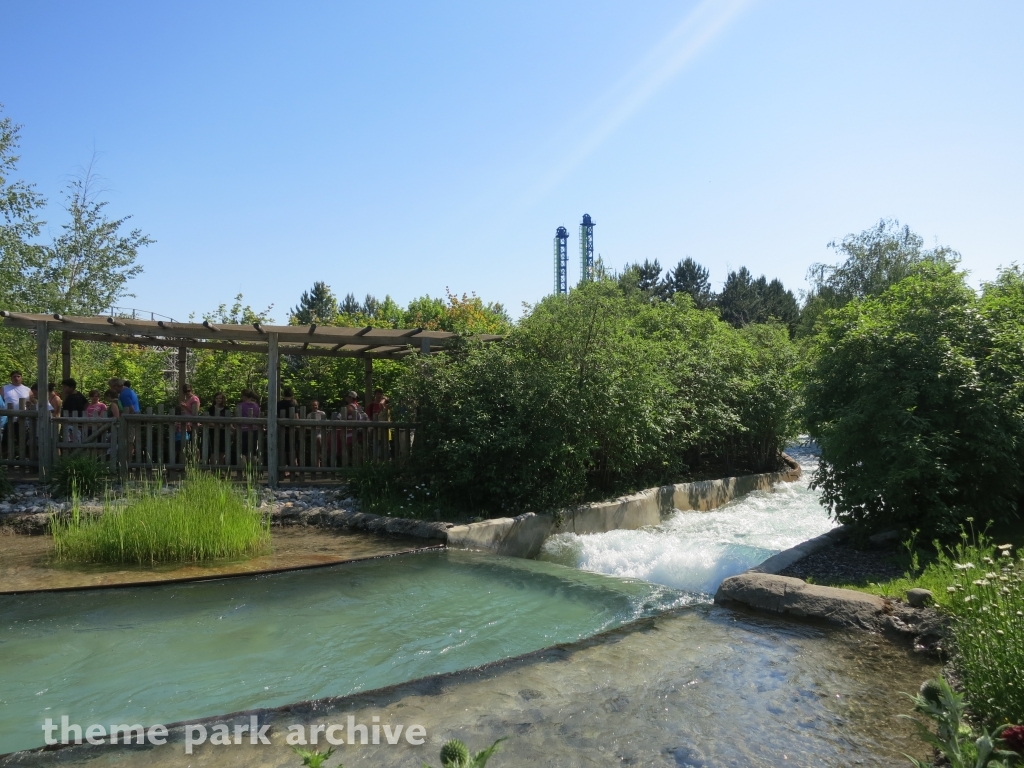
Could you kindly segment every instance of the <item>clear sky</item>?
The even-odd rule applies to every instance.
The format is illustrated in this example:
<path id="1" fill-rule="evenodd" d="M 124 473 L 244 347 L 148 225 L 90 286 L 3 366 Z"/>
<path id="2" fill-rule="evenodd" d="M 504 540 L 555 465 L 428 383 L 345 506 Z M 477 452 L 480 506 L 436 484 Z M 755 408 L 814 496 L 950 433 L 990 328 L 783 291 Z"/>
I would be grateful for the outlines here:
<path id="1" fill-rule="evenodd" d="M 898 218 L 927 239 L 959 249 L 976 282 L 993 276 L 998 265 L 1024 260 L 1019 229 L 1024 216 L 1024 2 L 854 1 L 583 2 L 445 3 L 37 2 L 0 2 L 0 102 L 22 130 L 20 175 L 50 199 L 49 228 L 58 229 L 60 188 L 95 152 L 112 214 L 123 215 L 158 241 L 141 255 L 144 271 L 123 303 L 182 318 L 229 301 L 239 291 L 258 309 L 272 303 L 279 322 L 314 280 L 324 280 L 339 294 L 390 294 L 402 304 L 417 295 L 471 292 L 518 310 L 553 290 L 552 237 L 559 224 L 570 229 L 570 284 L 578 279 L 578 224 L 584 211 L 594 216 L 596 250 L 612 268 L 650 257 L 669 267 L 688 254 L 707 266 L 717 287 L 739 265 L 802 289 L 808 264 L 833 258 L 826 243 L 889 216 Z"/>

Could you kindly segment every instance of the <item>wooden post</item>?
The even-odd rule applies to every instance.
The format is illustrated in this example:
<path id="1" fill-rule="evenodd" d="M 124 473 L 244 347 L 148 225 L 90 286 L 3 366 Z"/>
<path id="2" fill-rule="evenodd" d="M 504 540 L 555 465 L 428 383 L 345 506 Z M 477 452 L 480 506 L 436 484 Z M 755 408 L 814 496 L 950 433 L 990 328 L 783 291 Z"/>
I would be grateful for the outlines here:
<path id="1" fill-rule="evenodd" d="M 365 411 L 369 414 L 371 404 L 373 400 L 373 360 L 369 357 L 365 357 L 365 374 L 364 378 L 365 392 Z"/>
<path id="2" fill-rule="evenodd" d="M 50 443 L 50 421 L 48 409 L 48 323 L 44 321 L 36 322 L 37 360 L 37 388 L 38 399 L 37 403 L 38 455 L 39 468 L 41 477 L 47 473 L 51 467 L 53 454 L 53 447 Z"/>
<path id="3" fill-rule="evenodd" d="M 268 390 L 267 413 L 267 443 L 266 448 L 268 468 L 268 481 L 271 488 L 276 488 L 278 484 L 278 433 L 277 426 L 278 378 L 279 355 L 278 348 L 278 333 L 268 333 Z"/>
<path id="4" fill-rule="evenodd" d="M 71 377 L 71 340 L 67 331 L 63 331 L 61 343 L 62 363 L 62 381 Z"/>
<path id="5" fill-rule="evenodd" d="M 177 375 L 178 397 L 182 397 L 182 388 L 187 379 L 187 347 L 182 346 L 178 348 L 177 363 Z"/>
<path id="6" fill-rule="evenodd" d="M 430 339 L 426 337 L 421 339 L 421 351 L 420 349 L 422 355 L 430 355 Z"/>

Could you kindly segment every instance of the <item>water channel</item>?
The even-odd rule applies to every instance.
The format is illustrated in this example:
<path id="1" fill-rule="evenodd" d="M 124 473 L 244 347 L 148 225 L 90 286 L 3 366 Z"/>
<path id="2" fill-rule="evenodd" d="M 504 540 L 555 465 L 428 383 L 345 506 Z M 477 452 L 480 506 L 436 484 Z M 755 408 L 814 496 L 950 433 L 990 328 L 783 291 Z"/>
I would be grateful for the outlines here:
<path id="1" fill-rule="evenodd" d="M 273 722 L 339 722 L 354 711 L 381 716 L 383 722 L 423 723 L 431 737 L 430 747 L 344 748 L 344 765 L 419 765 L 436 757 L 436 745 L 453 734 L 475 744 L 511 735 L 503 765 L 539 764 L 562 765 L 892 765 L 903 752 L 920 753 L 922 747 L 894 715 L 907 709 L 900 696 L 934 672 L 931 665 L 878 638 L 746 615 L 708 605 L 719 580 L 832 526 L 803 479 L 706 513 L 676 513 L 654 529 L 580 537 L 563 534 L 548 542 L 541 560 L 527 561 L 462 551 L 431 551 L 303 571 L 194 583 L 57 593 L 0 595 L 0 754 L 41 746 L 43 718 L 67 715 L 76 723 L 169 723 L 262 708 Z M 8 756 L 0 765 L 180 765 L 181 746 L 136 755 L 119 748 L 83 747 Z M 294 761 L 279 730 L 267 749 L 207 749 L 196 759 L 208 765 L 291 765 Z M 294 703 L 344 697 L 321 705 Z"/>

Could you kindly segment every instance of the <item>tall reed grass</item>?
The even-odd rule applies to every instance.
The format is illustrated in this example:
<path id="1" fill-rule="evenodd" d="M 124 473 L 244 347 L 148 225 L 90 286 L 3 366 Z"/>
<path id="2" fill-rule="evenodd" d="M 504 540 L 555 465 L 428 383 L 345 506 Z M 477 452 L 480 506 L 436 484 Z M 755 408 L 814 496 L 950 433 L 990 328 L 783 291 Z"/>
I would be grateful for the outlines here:
<path id="1" fill-rule="evenodd" d="M 270 517 L 257 510 L 257 496 L 254 488 L 239 489 L 226 480 L 190 469 L 180 486 L 171 493 L 165 493 L 159 484 L 140 482 L 128 488 L 123 498 L 116 501 L 107 497 L 102 514 L 83 514 L 76 498 L 69 518 L 51 517 L 50 525 L 56 559 L 63 562 L 150 565 L 254 556 L 270 549 Z"/>

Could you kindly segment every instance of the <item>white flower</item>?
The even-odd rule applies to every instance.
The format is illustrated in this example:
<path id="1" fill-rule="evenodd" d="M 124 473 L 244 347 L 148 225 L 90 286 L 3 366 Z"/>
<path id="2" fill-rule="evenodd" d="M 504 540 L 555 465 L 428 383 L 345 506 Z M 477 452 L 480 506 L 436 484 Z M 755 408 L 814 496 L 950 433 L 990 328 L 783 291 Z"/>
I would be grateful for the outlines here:
<path id="1" fill-rule="evenodd" d="M 969 570 L 975 568 L 975 564 L 969 562 L 967 563 L 960 564 L 958 563 L 953 565 L 958 570 L 964 571 L 965 570 Z"/>
<path id="2" fill-rule="evenodd" d="M 985 574 L 985 578 L 988 579 L 993 579 L 997 578 L 997 574 L 993 572 L 989 572 Z"/>
<path id="3" fill-rule="evenodd" d="M 996 548 L 1003 551 L 1008 551 L 1013 548 L 1013 544 L 1004 544 L 1002 545 L 998 545 Z"/>
<path id="4" fill-rule="evenodd" d="M 979 579 L 974 581 L 973 580 L 973 584 L 977 586 L 988 586 L 990 582 L 986 579 Z"/>
<path id="5" fill-rule="evenodd" d="M 988 564 L 994 564 L 994 562 L 992 558 L 987 556 L 983 558 L 983 561 Z"/>
<path id="6" fill-rule="evenodd" d="M 950 593 L 955 593 L 956 591 L 956 587 L 954 586 L 948 586 L 947 588 L 947 592 Z"/>

